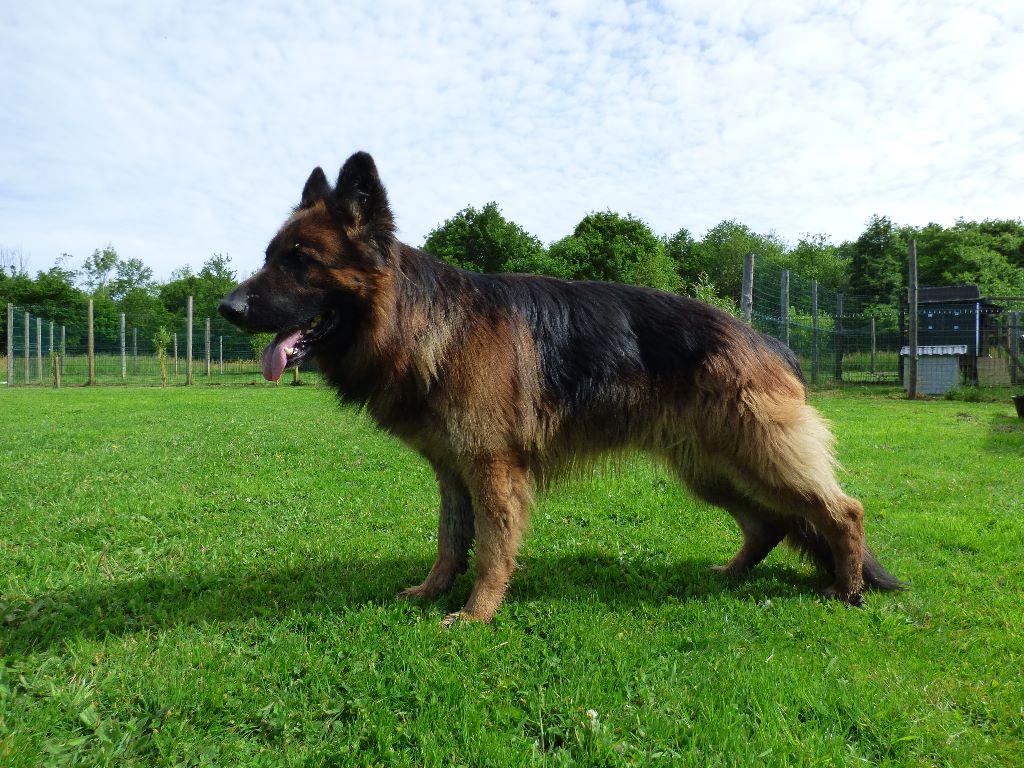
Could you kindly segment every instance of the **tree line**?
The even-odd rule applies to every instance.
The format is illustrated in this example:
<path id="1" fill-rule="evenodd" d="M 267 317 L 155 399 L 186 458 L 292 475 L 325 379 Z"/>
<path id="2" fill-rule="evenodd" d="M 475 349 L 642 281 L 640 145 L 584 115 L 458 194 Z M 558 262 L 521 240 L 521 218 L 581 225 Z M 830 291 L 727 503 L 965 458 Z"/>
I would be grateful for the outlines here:
<path id="1" fill-rule="evenodd" d="M 430 231 L 422 247 L 455 266 L 482 272 L 527 272 L 569 279 L 609 280 L 685 293 L 734 311 L 741 289 L 743 255 L 752 251 L 758 263 L 772 264 L 818 282 L 822 289 L 856 295 L 865 312 L 885 321 L 894 317 L 906 286 L 906 257 L 909 240 L 916 239 L 920 285 L 978 284 L 985 296 L 1024 296 L 1024 224 L 1019 220 L 957 221 L 954 225 L 900 226 L 881 214 L 870 217 L 858 239 L 835 244 L 827 235 L 805 235 L 792 245 L 773 234 L 760 234 L 736 220 L 723 221 L 698 239 L 685 228 L 669 235 L 658 235 L 642 219 L 609 211 L 586 215 L 569 235 L 545 246 L 538 238 L 505 217 L 495 202 L 467 207 Z M 73 257 L 63 253 L 50 268 L 31 276 L 21 252 L 0 247 L 0 303 L 30 307 L 35 314 L 70 328 L 81 328 L 88 300 L 93 299 L 97 338 L 112 342 L 119 337 L 119 315 L 124 312 L 145 339 L 150 340 L 160 327 L 179 328 L 188 296 L 193 296 L 195 318 L 211 317 L 216 333 L 233 332 L 216 314 L 217 302 L 238 282 L 227 255 L 213 254 L 196 273 L 186 266 L 175 271 L 167 282 L 155 281 L 152 270 L 137 258 L 123 257 L 111 245 L 94 251 L 75 269 Z"/>

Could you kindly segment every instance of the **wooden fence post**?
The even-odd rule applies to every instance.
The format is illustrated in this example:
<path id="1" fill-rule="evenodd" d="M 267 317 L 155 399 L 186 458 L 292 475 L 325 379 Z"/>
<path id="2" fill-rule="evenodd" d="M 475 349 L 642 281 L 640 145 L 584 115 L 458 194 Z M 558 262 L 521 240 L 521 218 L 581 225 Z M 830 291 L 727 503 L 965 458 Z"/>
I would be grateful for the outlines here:
<path id="1" fill-rule="evenodd" d="M 1024 381 L 1024 376 L 1021 375 L 1021 362 L 1020 358 L 1021 338 L 1020 312 L 1014 311 L 1009 313 L 1008 336 L 1008 349 L 1010 357 L 1010 364 L 1011 384 L 1017 385 Z"/>
<path id="2" fill-rule="evenodd" d="M 94 302 L 90 298 L 88 305 L 87 325 L 88 347 L 88 385 L 95 385 L 95 345 L 94 322 Z"/>
<path id="3" fill-rule="evenodd" d="M 753 280 L 754 254 L 751 252 L 744 255 L 743 280 L 741 294 L 741 308 L 743 319 L 749 324 L 752 319 L 752 294 Z"/>
<path id="4" fill-rule="evenodd" d="M 186 328 L 186 385 L 190 385 L 193 383 L 192 378 L 192 347 L 193 325 L 193 296 L 188 296 L 187 301 Z"/>
<path id="5" fill-rule="evenodd" d="M 14 307 L 12 303 L 7 303 L 7 382 L 8 386 L 14 386 Z"/>
<path id="6" fill-rule="evenodd" d="M 871 346 L 870 353 L 870 372 L 874 377 L 876 369 L 876 321 L 873 315 L 870 319 L 870 342 Z"/>
<path id="7" fill-rule="evenodd" d="M 44 384 L 43 378 L 42 351 L 42 322 L 40 317 L 36 317 L 36 347 L 37 369 L 37 377 L 40 385 Z"/>
<path id="8" fill-rule="evenodd" d="M 31 320 L 29 312 L 24 312 L 23 318 L 24 322 L 24 342 L 23 346 L 25 369 L 24 374 L 25 384 L 30 384 L 30 373 L 31 369 L 30 358 L 30 334 Z"/>
<path id="9" fill-rule="evenodd" d="M 121 379 L 123 385 L 126 383 L 126 320 L 125 313 L 120 313 L 120 322 L 119 326 L 120 334 Z"/>
<path id="10" fill-rule="evenodd" d="M 811 374 L 812 384 L 817 384 L 819 367 L 819 322 L 818 299 L 818 285 L 817 281 L 812 279 L 811 284 L 812 316 L 812 367 Z"/>
<path id="11" fill-rule="evenodd" d="M 790 273 L 788 269 L 783 269 L 781 274 L 780 297 L 780 320 L 782 327 L 782 339 L 786 346 L 790 346 L 789 302 L 790 277 Z"/>
<path id="12" fill-rule="evenodd" d="M 52 353 L 51 358 L 53 381 L 54 388 L 60 388 L 61 383 L 60 357 L 59 353 Z"/>
<path id="13" fill-rule="evenodd" d="M 844 342 L 842 334 L 843 330 L 843 309 L 844 297 L 842 293 L 837 293 L 836 298 L 836 312 L 834 324 L 834 351 L 835 355 L 834 366 L 834 379 L 837 384 L 842 382 L 843 376 L 843 362 Z"/>
<path id="14" fill-rule="evenodd" d="M 909 367 L 907 376 L 908 386 L 908 396 L 910 400 L 915 400 L 917 395 L 918 375 L 918 304 L 917 263 L 916 240 L 911 238 L 908 248 L 908 302 L 909 322 L 908 361 Z"/>

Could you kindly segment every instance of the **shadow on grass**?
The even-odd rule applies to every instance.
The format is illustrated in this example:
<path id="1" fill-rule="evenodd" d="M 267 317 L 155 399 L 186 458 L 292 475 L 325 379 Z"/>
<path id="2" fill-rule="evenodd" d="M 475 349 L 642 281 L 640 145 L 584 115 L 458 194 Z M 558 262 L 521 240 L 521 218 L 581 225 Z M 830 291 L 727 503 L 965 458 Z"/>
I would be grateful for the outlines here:
<path id="1" fill-rule="evenodd" d="M 396 591 L 420 580 L 432 565 L 426 558 L 331 560 L 305 563 L 295 567 L 244 572 L 232 569 L 182 572 L 101 583 L 44 594 L 18 604 L 0 604 L 0 654 L 39 652 L 78 637 L 94 638 L 163 630 L 176 626 L 243 622 L 252 618 L 281 619 L 296 612 L 338 616 L 368 607 L 394 604 Z M 595 599 L 610 606 L 660 603 L 668 599 L 701 599 L 724 594 L 757 601 L 775 597 L 813 594 L 824 584 L 820 578 L 795 567 L 762 565 L 746 580 L 711 573 L 708 561 L 685 560 L 658 564 L 640 560 L 623 560 L 598 553 L 575 553 L 567 556 L 543 555 L 525 560 L 525 568 L 515 575 L 508 600 Z M 473 568 L 457 582 L 452 594 L 438 601 L 439 608 L 455 611 L 467 597 L 473 575 Z"/>
<path id="2" fill-rule="evenodd" d="M 1024 420 L 1017 417 L 1012 405 L 1006 415 L 998 414 L 990 419 L 988 432 L 984 447 L 987 452 L 1018 457 L 1024 454 Z"/>

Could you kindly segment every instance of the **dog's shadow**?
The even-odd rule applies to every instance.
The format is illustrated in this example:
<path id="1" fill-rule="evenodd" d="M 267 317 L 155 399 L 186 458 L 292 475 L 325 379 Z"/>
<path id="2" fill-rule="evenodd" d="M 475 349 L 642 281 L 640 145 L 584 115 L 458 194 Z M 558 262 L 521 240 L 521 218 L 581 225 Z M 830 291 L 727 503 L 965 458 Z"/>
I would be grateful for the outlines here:
<path id="1" fill-rule="evenodd" d="M 423 578 L 432 563 L 427 558 L 402 557 L 389 559 L 334 559 L 260 570 L 215 569 L 124 579 L 42 594 L 26 601 L 0 604 L 0 654 L 29 653 L 63 645 L 76 637 L 97 638 L 169 629 L 175 626 L 242 623 L 253 618 L 279 619 L 296 614 L 336 616 L 370 607 L 396 604 L 395 592 Z M 761 565 L 749 579 L 737 579 L 710 572 L 710 562 L 690 560 L 654 564 L 647 561 L 618 559 L 601 553 L 576 553 L 569 555 L 541 555 L 524 559 L 523 569 L 515 575 L 507 601 L 595 600 L 612 608 L 675 599 L 694 600 L 729 594 L 756 601 L 809 592 L 821 586 L 813 575 L 784 565 Z M 436 604 L 443 610 L 457 610 L 469 594 L 473 568 L 458 581 L 452 593 Z"/>

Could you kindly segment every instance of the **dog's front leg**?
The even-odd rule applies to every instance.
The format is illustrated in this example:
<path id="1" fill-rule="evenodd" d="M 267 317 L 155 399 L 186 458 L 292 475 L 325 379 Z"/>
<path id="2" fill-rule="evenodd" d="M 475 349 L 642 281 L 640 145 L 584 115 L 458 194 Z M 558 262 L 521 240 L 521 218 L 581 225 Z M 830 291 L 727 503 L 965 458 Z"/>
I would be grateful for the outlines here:
<path id="1" fill-rule="evenodd" d="M 450 591 L 458 574 L 464 573 L 468 565 L 468 555 L 474 536 L 473 504 L 470 494 L 462 480 L 455 474 L 435 465 L 434 470 L 438 481 L 440 493 L 440 516 L 438 530 L 438 556 L 428 575 L 421 584 L 407 588 L 398 593 L 399 598 L 417 598 L 433 600 Z"/>
<path id="2" fill-rule="evenodd" d="M 487 457 L 472 464 L 467 481 L 472 499 L 476 537 L 476 580 L 464 609 L 445 618 L 443 625 L 448 626 L 458 620 L 491 621 L 502 603 L 509 580 L 515 567 L 515 558 L 527 523 L 531 491 L 529 475 L 522 462 L 512 457 Z"/>

